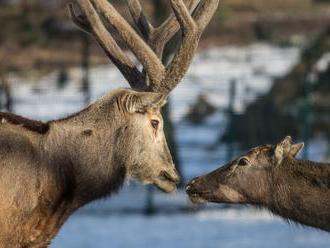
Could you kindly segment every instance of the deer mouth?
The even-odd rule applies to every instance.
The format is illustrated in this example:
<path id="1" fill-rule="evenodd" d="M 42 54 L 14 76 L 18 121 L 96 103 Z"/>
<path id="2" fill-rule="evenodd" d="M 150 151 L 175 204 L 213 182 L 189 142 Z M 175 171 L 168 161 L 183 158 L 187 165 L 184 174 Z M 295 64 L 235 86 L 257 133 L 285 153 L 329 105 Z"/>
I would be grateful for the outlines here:
<path id="1" fill-rule="evenodd" d="M 194 204 L 204 204 L 208 202 L 209 201 L 207 195 L 209 193 L 205 192 L 188 192 L 188 191 L 187 189 L 187 193 L 191 202 Z"/>
<path id="2" fill-rule="evenodd" d="M 164 171 L 162 172 L 161 172 L 159 176 L 154 180 L 154 184 L 161 190 L 166 193 L 170 193 L 176 190 L 177 186 L 178 182 L 179 184 L 179 180 L 178 176 L 172 176 L 168 173 Z"/>
<path id="3" fill-rule="evenodd" d="M 191 183 L 186 186 L 186 193 L 188 194 L 189 198 L 193 204 L 203 204 L 209 201 L 210 196 L 210 192 L 208 191 L 201 191 L 196 188 L 193 183 L 194 183 L 194 179 Z"/>
<path id="4" fill-rule="evenodd" d="M 194 194 L 190 194 L 189 197 L 190 201 L 194 204 L 204 204 L 208 202 L 202 195 L 197 193 L 192 193 Z"/>
<path id="5" fill-rule="evenodd" d="M 196 204 L 200 204 L 208 202 L 218 203 L 239 204 L 246 203 L 246 201 L 243 195 L 234 189 L 233 189 L 226 185 L 219 185 L 217 189 L 213 190 L 199 190 L 192 184 L 188 184 L 186 188 L 186 191 L 192 203 Z"/>

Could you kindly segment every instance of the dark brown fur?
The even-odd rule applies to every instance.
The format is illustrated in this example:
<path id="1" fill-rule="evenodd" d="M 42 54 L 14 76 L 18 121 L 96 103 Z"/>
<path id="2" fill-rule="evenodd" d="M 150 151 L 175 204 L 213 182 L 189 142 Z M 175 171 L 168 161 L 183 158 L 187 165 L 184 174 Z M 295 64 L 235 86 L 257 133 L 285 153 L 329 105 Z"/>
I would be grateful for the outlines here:
<path id="1" fill-rule="evenodd" d="M 40 121 L 31 120 L 11 113 L 8 113 L 0 112 L 0 121 L 5 122 L 7 122 L 16 125 L 20 125 L 26 129 L 30 131 L 35 132 L 40 134 L 44 134 L 48 132 L 49 128 L 49 124 L 48 123 L 44 123 Z"/>
<path id="2" fill-rule="evenodd" d="M 198 202 L 208 201 L 222 203 L 245 204 L 250 204 L 261 207 L 265 207 L 274 213 L 290 220 L 306 225 L 330 231 L 330 164 L 323 164 L 314 162 L 295 159 L 296 155 L 304 145 L 300 144 L 292 145 L 290 136 L 275 146 L 267 145 L 258 147 L 254 149 L 230 163 L 206 175 L 197 178 L 187 185 L 187 192 L 193 201 Z"/>

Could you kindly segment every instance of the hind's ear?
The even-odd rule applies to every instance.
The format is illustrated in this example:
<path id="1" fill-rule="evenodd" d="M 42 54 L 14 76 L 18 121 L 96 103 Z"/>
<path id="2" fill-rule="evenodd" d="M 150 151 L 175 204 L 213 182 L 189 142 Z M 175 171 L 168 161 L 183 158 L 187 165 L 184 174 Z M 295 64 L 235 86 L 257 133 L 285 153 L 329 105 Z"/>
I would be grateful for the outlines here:
<path id="1" fill-rule="evenodd" d="M 293 157 L 296 157 L 299 152 L 304 148 L 304 143 L 297 143 L 299 144 L 294 144 L 292 145 L 290 150 L 289 155 Z"/>
<path id="2" fill-rule="evenodd" d="M 167 97 L 164 95 L 160 93 L 146 92 L 133 92 L 124 97 L 123 101 L 122 102 L 129 113 L 144 113 L 148 111 L 149 110 L 158 109 L 165 105 L 167 101 Z"/>
<path id="3" fill-rule="evenodd" d="M 284 158 L 288 156 L 290 153 L 292 146 L 292 138 L 289 136 L 287 136 L 280 142 L 276 145 L 274 152 L 274 159 L 276 160 L 277 164 L 280 164 Z"/>

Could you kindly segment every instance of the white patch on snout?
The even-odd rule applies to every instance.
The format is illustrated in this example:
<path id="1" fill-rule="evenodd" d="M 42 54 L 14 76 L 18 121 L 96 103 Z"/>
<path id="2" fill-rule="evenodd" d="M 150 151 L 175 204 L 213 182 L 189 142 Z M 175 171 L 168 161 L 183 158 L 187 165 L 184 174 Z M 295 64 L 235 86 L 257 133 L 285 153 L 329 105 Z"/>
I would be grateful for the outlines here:
<path id="1" fill-rule="evenodd" d="M 7 123 L 6 119 L 4 118 L 1 119 L 1 124 L 3 124 Z"/>
<path id="2" fill-rule="evenodd" d="M 221 192 L 224 196 L 226 198 L 230 201 L 234 203 L 237 202 L 242 202 L 244 198 L 240 193 L 233 189 L 225 185 L 220 184 L 220 190 Z"/>

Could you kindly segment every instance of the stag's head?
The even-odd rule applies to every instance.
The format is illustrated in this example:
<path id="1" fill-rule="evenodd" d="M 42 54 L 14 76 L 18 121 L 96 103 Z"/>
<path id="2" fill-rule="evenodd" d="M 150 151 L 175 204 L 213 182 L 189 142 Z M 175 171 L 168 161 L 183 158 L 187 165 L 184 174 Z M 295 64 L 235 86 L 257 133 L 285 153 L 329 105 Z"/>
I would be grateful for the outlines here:
<path id="1" fill-rule="evenodd" d="M 110 119 L 116 117 L 121 124 L 117 125 L 114 137 L 114 149 L 115 163 L 124 165 L 129 176 L 136 179 L 145 184 L 153 184 L 159 187 L 162 191 L 169 192 L 175 190 L 177 182 L 179 184 L 179 176 L 173 163 L 172 158 L 167 145 L 163 129 L 164 124 L 161 112 L 161 107 L 166 103 L 166 99 L 163 94 L 147 92 L 138 92 L 133 90 L 124 89 L 115 91 L 101 99 L 97 104 L 108 112 L 106 105 L 110 106 L 113 114 L 108 115 L 106 122 L 111 123 Z"/>
<path id="2" fill-rule="evenodd" d="M 198 177 L 192 180 L 186 187 L 187 192 L 193 202 L 200 203 L 204 202 L 233 203 L 251 204 L 258 203 L 263 203 L 267 202 L 267 198 L 271 193 L 268 188 L 272 183 L 272 179 L 277 171 L 285 172 L 287 163 L 282 163 L 288 158 L 294 158 L 303 147 L 302 143 L 296 144 L 292 144 L 291 137 L 288 136 L 276 145 L 265 145 L 257 147 L 224 166 L 204 176 Z"/>
<path id="3" fill-rule="evenodd" d="M 174 13 L 162 24 L 156 28 L 148 21 L 138 0 L 127 0 L 129 10 L 133 18 L 135 29 L 116 10 L 108 0 L 76 0 L 74 4 L 70 4 L 69 8 L 72 19 L 79 28 L 93 36 L 106 53 L 112 62 L 116 65 L 130 85 L 133 90 L 129 91 L 124 91 L 118 95 L 119 108 L 126 117 L 125 127 L 119 132 L 117 149 L 121 149 L 121 154 L 127 155 L 120 158 L 127 168 L 129 174 L 144 183 L 152 183 L 167 192 L 173 191 L 179 180 L 179 176 L 173 164 L 166 142 L 163 131 L 163 121 L 160 111 L 168 95 L 182 79 L 188 69 L 198 45 L 201 35 L 217 8 L 219 0 L 169 0 Z M 164 47 L 179 30 L 181 30 L 182 38 L 173 58 L 167 66 L 162 63 Z M 111 26 L 118 34 L 121 39 L 132 52 L 143 67 L 142 72 L 119 46 L 106 27 Z M 79 8 L 79 13 L 75 9 L 76 4 Z"/>

